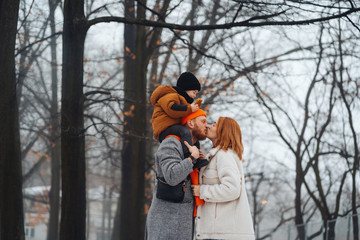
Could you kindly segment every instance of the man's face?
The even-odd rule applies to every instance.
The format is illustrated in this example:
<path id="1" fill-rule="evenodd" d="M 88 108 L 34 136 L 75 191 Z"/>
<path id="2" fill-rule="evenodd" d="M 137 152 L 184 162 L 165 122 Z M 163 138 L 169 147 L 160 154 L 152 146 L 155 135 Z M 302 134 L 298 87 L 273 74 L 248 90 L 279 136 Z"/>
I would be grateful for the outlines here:
<path id="1" fill-rule="evenodd" d="M 192 120 L 193 122 L 193 127 L 192 132 L 193 136 L 197 138 L 199 140 L 205 140 L 207 136 L 208 129 L 207 120 L 205 116 L 200 116 Z"/>

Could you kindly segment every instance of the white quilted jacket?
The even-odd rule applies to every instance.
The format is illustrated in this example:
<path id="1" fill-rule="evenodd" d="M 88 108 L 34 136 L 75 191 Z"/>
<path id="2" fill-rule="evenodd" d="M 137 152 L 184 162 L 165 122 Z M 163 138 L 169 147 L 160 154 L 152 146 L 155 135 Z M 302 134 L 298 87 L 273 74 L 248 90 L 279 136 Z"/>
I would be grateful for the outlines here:
<path id="1" fill-rule="evenodd" d="M 228 239 L 251 240 L 255 239 L 251 214 L 245 187 L 244 173 L 242 163 L 236 154 L 231 150 L 225 151 L 214 148 L 208 153 L 208 159 L 215 154 L 208 165 L 200 170 L 199 176 L 200 190 L 200 198 L 204 200 L 205 204 L 198 207 L 196 220 L 195 239 Z"/>

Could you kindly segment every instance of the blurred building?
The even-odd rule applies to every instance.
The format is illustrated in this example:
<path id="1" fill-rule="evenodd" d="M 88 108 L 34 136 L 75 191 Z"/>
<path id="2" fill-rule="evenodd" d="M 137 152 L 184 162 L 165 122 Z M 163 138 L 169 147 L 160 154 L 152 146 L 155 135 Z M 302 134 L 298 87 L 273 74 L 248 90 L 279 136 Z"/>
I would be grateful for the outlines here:
<path id="1" fill-rule="evenodd" d="M 87 193 L 88 193 L 87 197 L 88 199 L 87 204 L 87 240 L 110 240 L 113 224 L 113 219 L 116 211 L 117 201 L 119 194 L 110 191 L 110 189 L 100 186 L 96 188 L 90 188 Z M 47 236 L 47 226 L 49 218 L 49 208 L 48 194 L 50 190 L 50 186 L 38 186 L 34 187 L 29 187 L 24 189 L 24 206 L 25 238 L 27 240 L 46 240 Z"/>

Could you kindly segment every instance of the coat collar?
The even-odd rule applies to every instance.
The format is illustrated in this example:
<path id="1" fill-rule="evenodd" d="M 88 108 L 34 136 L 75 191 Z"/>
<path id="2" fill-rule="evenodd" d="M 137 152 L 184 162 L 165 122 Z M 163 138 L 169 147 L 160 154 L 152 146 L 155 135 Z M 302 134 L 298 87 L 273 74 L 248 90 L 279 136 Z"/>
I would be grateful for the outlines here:
<path id="1" fill-rule="evenodd" d="M 218 152 L 219 148 L 220 147 L 215 147 L 217 148 L 213 148 L 208 152 L 207 157 L 209 160 L 211 158 Z"/>

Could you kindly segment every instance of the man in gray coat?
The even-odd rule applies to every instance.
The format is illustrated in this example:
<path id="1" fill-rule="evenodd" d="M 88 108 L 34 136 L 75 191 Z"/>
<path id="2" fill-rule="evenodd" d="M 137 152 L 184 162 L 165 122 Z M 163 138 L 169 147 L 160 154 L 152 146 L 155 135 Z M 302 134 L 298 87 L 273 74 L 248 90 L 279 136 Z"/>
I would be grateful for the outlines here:
<path id="1" fill-rule="evenodd" d="M 193 170 L 193 163 L 194 159 L 198 159 L 200 155 L 198 148 L 194 146 L 187 145 L 191 154 L 190 158 L 184 158 L 182 146 L 180 141 L 175 137 L 171 136 L 162 141 L 155 155 L 155 164 L 158 177 L 163 177 L 169 185 L 174 186 L 185 180 L 186 189 L 184 198 L 182 202 L 176 203 L 163 200 L 156 197 L 156 185 L 158 184 L 157 179 L 151 205 L 148 213 L 146 222 L 145 237 L 146 240 L 190 240 L 193 238 L 193 222 L 194 200 L 191 189 L 191 181 L 189 175 Z M 183 118 L 183 122 L 190 131 L 193 144 L 200 140 L 205 140 L 208 128 L 206 114 L 203 110 L 200 109 Z"/>

